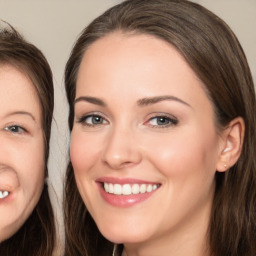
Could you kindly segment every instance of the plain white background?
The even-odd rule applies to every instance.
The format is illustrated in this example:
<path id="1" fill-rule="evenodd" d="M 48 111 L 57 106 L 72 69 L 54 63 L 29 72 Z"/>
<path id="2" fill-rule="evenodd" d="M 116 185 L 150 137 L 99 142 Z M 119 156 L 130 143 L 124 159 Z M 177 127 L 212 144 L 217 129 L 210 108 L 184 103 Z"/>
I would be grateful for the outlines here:
<path id="1" fill-rule="evenodd" d="M 63 234 L 61 209 L 62 187 L 65 170 L 68 159 L 68 151 L 69 135 L 67 123 L 68 108 L 65 97 L 63 76 L 64 68 L 74 42 L 78 35 L 85 26 L 97 16 L 110 7 L 122 1 L 118 0 L 0 0 L 0 19 L 7 21 L 12 25 L 28 40 L 40 48 L 47 58 L 51 66 L 54 75 L 55 95 L 55 106 L 49 163 L 49 181 L 51 197 L 57 217 L 61 233 Z M 235 33 L 244 49 L 255 80 L 256 82 L 256 31 L 255 27 L 256 21 L 256 0 L 194 0 L 212 11 L 226 21 Z"/>

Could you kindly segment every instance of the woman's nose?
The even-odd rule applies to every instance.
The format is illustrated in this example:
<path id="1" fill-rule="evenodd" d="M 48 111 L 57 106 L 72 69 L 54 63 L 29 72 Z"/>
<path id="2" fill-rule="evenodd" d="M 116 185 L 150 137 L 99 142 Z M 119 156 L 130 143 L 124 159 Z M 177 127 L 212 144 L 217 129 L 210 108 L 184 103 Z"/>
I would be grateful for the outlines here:
<path id="1" fill-rule="evenodd" d="M 112 169 L 118 170 L 121 169 L 138 164 L 142 160 L 142 155 L 139 149 L 139 145 L 136 142 L 134 131 L 130 129 L 126 128 L 122 129 L 123 128 L 114 128 L 107 136 L 104 147 L 103 155 L 102 159 L 105 164 Z"/>

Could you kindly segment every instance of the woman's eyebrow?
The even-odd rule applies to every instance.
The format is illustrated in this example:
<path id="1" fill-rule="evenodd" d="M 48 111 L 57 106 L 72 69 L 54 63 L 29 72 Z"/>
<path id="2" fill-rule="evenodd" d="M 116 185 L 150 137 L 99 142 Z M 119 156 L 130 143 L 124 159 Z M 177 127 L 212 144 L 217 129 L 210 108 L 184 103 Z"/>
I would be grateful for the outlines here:
<path id="1" fill-rule="evenodd" d="M 162 95 L 164 96 L 159 96 L 153 97 L 143 98 L 137 101 L 137 104 L 140 106 L 146 106 L 150 105 L 163 101 L 176 101 L 185 105 L 192 108 L 191 105 L 190 105 L 186 102 L 177 97 L 168 95 Z"/>
<path id="2" fill-rule="evenodd" d="M 77 98 L 76 98 L 74 102 L 74 104 L 78 102 L 84 101 L 97 105 L 102 106 L 106 106 L 106 103 L 102 100 L 98 98 L 89 96 L 82 96 Z"/>
<path id="3" fill-rule="evenodd" d="M 145 106 L 150 105 L 163 101 L 176 101 L 192 108 L 188 103 L 184 101 L 177 97 L 168 95 L 163 95 L 165 96 L 159 96 L 143 98 L 138 100 L 137 103 L 140 106 Z M 96 105 L 103 106 L 107 106 L 107 104 L 102 100 L 98 98 L 89 96 L 82 96 L 75 99 L 74 103 L 85 101 Z"/>

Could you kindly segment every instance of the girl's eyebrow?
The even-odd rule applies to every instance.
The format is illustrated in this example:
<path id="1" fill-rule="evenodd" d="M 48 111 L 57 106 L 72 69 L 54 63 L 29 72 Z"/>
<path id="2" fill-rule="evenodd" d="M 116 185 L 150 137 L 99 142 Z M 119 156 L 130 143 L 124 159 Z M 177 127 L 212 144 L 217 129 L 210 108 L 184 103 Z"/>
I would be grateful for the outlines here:
<path id="1" fill-rule="evenodd" d="M 33 118 L 33 121 L 36 121 L 36 119 L 33 114 L 29 113 L 31 112 L 23 111 L 13 111 L 15 112 L 11 112 L 6 115 L 6 117 L 16 115 L 25 115 L 31 117 L 32 120 Z"/>
<path id="2" fill-rule="evenodd" d="M 159 96 L 153 97 L 143 98 L 137 101 L 137 104 L 140 106 L 146 106 L 150 105 L 163 101 L 176 101 L 185 105 L 192 108 L 188 103 L 177 97 L 168 95 L 162 95 L 164 96 Z"/>

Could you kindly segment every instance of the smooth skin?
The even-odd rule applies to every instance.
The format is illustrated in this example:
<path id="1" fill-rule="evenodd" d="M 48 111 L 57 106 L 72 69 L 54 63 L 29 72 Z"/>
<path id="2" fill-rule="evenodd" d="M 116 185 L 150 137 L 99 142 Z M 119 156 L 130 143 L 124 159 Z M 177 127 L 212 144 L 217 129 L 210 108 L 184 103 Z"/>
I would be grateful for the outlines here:
<path id="1" fill-rule="evenodd" d="M 153 256 L 157 255 L 192 256 L 208 255 L 207 249 L 207 231 L 215 186 L 214 178 L 216 171 L 226 171 L 237 159 L 241 150 L 243 123 L 240 119 L 234 120 L 226 130 L 218 131 L 212 104 L 205 92 L 204 86 L 184 59 L 170 44 L 152 36 L 114 32 L 94 42 L 84 54 L 78 75 L 77 82 L 74 125 L 71 136 L 70 153 L 78 189 L 88 209 L 102 234 L 113 243 L 124 243 L 123 255 L 136 256 Z M 107 178 L 122 179 L 130 178 L 160 184 L 160 186 L 148 199 L 128 207 L 111 206 L 101 195 L 97 180 Z"/>
<path id="2" fill-rule="evenodd" d="M 1 215 L 0 224 L 0 242 L 13 235 L 23 224 L 27 219 L 36 205 L 40 197 L 43 188 L 45 171 L 44 160 L 44 140 L 42 126 L 42 118 L 40 102 L 35 90 L 34 86 L 29 78 L 13 66 L 3 64 L 0 68 L 0 190 L 8 190 L 11 192 L 8 197 L 0 200 L 0 211 Z"/>

